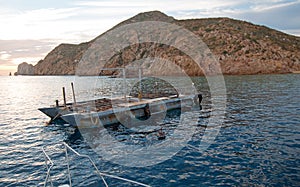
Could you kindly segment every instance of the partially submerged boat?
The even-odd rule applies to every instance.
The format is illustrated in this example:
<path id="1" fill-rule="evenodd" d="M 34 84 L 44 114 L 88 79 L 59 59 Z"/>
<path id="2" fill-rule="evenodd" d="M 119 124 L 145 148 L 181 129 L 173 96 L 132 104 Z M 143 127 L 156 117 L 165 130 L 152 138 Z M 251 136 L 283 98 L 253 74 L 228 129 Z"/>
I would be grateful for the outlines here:
<path id="1" fill-rule="evenodd" d="M 39 108 L 39 110 L 51 118 L 50 123 L 57 120 L 61 120 L 63 123 L 67 123 L 75 127 L 87 127 L 89 128 L 101 125 L 103 126 L 126 122 L 127 124 L 134 123 L 136 119 L 141 120 L 147 119 L 151 116 L 158 115 L 175 109 L 190 108 L 196 105 L 200 106 L 202 99 L 202 94 L 183 95 L 179 94 L 175 88 L 170 84 L 160 79 L 149 78 L 141 79 L 141 72 L 139 69 L 139 80 L 131 90 L 129 94 L 127 95 L 125 76 L 124 77 L 124 90 L 120 92 L 125 94 L 123 96 L 113 97 L 105 97 L 87 101 L 76 102 L 74 88 L 71 82 L 74 102 L 72 103 L 67 103 L 65 97 L 65 89 L 63 88 L 64 105 L 59 105 L 57 100 L 55 106 L 43 108 Z M 125 71 L 124 68 L 109 68 L 109 70 L 114 69 L 118 69 L 123 71 L 125 75 Z"/>
<path id="2" fill-rule="evenodd" d="M 134 123 L 136 119 L 140 120 L 144 120 L 152 116 L 158 115 L 164 112 L 167 112 L 176 109 L 181 109 L 182 107 L 189 108 L 199 104 L 199 99 L 200 95 L 193 95 L 187 96 L 181 95 L 179 96 L 174 95 L 167 97 L 161 97 L 149 99 L 140 99 L 133 97 L 128 98 L 128 102 L 125 102 L 120 98 L 109 99 L 105 98 L 106 102 L 102 105 L 92 105 L 88 108 L 76 108 L 76 113 L 75 111 L 71 113 L 62 115 L 61 118 L 72 126 L 85 128 L 86 127 L 90 128 L 93 127 L 99 127 L 99 125 L 108 126 L 106 125 L 111 125 L 126 121 L 127 124 Z"/>
<path id="3" fill-rule="evenodd" d="M 51 118 L 51 121 L 58 120 L 63 120 L 64 123 L 67 123 L 74 127 L 86 125 L 86 124 L 99 125 L 100 122 L 103 125 L 110 125 L 115 124 L 119 122 L 116 116 L 116 114 L 124 112 L 130 112 L 130 117 L 140 119 L 146 118 L 152 115 L 156 115 L 165 111 L 169 111 L 183 107 L 189 107 L 197 105 L 201 103 L 199 99 L 200 95 L 196 95 L 184 96 L 182 95 L 178 96 L 174 95 L 163 97 L 145 99 L 139 100 L 141 99 L 135 97 L 131 97 L 127 98 L 127 102 L 123 102 L 123 98 L 103 98 L 95 100 L 87 101 L 80 102 L 75 105 L 71 103 L 66 106 L 59 106 L 44 108 L 39 108 L 40 111 L 44 113 Z"/>

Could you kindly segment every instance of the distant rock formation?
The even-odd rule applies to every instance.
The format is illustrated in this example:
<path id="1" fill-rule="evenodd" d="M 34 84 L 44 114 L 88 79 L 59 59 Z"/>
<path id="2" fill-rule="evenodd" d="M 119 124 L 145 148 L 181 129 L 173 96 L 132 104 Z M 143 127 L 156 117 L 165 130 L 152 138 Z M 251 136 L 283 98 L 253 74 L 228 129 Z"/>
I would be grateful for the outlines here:
<path id="1" fill-rule="evenodd" d="M 177 20 L 158 11 L 152 11 L 139 14 L 129 19 L 122 22 L 111 29 L 124 25 L 144 21 L 162 21 L 176 24 L 192 32 L 206 43 L 219 62 L 222 69 L 223 74 L 259 74 L 282 73 L 287 73 L 300 71 L 300 37 L 289 35 L 263 26 L 255 25 L 251 23 L 227 18 L 213 18 L 201 19 Z M 152 43 L 142 43 L 133 45 L 119 51 L 110 58 L 106 63 L 105 67 L 117 67 L 125 65 L 137 60 L 149 57 L 158 57 L 175 63 L 189 75 L 195 76 L 204 74 L 197 69 L 195 64 L 191 58 L 174 47 Z M 97 68 L 92 68 L 88 69 L 88 64 L 86 64 L 87 71 L 76 72 L 76 69 L 83 55 L 86 51 L 101 35 L 96 38 L 88 42 L 77 45 L 69 44 L 62 44 L 58 46 L 53 50 L 42 60 L 37 63 L 34 68 L 34 74 L 39 75 L 72 75 L 76 73 L 84 75 L 96 75 L 99 73 Z M 33 70 L 33 66 L 20 65 L 20 73 L 18 67 L 18 74 L 30 74 Z M 165 66 L 161 64 L 150 70 L 155 72 L 156 68 L 161 68 Z M 145 65 L 147 69 L 152 67 L 150 62 Z M 117 72 L 109 72 L 108 74 L 114 74 Z M 133 32 L 132 38 L 135 37 Z"/>
<path id="2" fill-rule="evenodd" d="M 25 62 L 24 62 L 18 65 L 17 73 L 16 71 L 15 75 L 34 75 L 35 73 L 35 67 L 31 64 L 29 64 Z"/>

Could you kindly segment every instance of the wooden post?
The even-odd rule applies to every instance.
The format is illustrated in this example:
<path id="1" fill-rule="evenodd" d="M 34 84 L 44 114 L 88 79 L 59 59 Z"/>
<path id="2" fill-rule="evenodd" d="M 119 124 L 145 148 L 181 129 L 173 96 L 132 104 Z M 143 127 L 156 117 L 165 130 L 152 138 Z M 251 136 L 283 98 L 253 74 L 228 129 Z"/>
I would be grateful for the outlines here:
<path id="1" fill-rule="evenodd" d="M 126 86 L 127 87 L 126 81 L 126 77 L 125 72 L 126 74 L 125 69 L 126 68 L 122 68 L 123 74 L 123 86 L 124 98 L 126 102 L 127 100 L 126 96 L 127 90 Z"/>
<path id="2" fill-rule="evenodd" d="M 59 101 L 57 100 L 55 100 L 56 104 L 56 107 L 59 107 Z"/>
<path id="3" fill-rule="evenodd" d="M 64 107 L 66 107 L 66 100 L 65 91 L 65 87 L 62 87 L 63 93 Z"/>
<path id="4" fill-rule="evenodd" d="M 74 87 L 73 82 L 71 82 L 72 91 L 74 104 L 76 105 L 76 101 Z"/>
<path id="5" fill-rule="evenodd" d="M 142 79 L 142 75 L 141 68 L 137 69 L 139 70 L 139 89 L 141 93 L 142 91 L 142 81 L 141 83 Z"/>

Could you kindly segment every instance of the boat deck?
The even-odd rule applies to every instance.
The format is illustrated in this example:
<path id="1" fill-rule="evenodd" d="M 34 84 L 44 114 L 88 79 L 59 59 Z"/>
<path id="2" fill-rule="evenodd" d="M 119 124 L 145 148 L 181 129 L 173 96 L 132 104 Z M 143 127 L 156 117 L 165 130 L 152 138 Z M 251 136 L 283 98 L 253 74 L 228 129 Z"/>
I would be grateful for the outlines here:
<path id="1" fill-rule="evenodd" d="M 167 100 L 171 98 L 176 98 L 177 96 L 175 95 L 171 95 L 173 96 L 169 96 L 154 98 L 144 98 L 140 100 L 138 98 L 130 96 L 127 97 L 127 101 L 125 101 L 123 97 L 119 98 L 110 99 L 108 98 L 104 98 L 98 99 L 94 101 L 89 102 L 75 105 L 76 110 L 79 111 L 87 111 L 87 110 L 91 111 L 100 112 L 112 109 L 113 107 L 113 105 L 119 107 L 131 107 L 140 105 L 145 104 L 150 104 L 153 102 L 157 102 Z"/>

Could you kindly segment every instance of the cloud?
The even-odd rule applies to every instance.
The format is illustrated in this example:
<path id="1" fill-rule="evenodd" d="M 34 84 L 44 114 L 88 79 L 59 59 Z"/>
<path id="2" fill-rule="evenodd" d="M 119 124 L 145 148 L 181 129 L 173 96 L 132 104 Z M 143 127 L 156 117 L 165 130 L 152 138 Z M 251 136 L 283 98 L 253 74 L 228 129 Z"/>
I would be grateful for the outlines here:
<path id="1" fill-rule="evenodd" d="M 0 54 L 0 60 L 1 60 L 5 61 L 9 59 L 9 57 L 10 57 L 12 56 L 5 51 L 1 51 Z"/>
<path id="2" fill-rule="evenodd" d="M 47 41 L 29 40 L 0 40 L 0 65 L 5 66 L 15 66 L 19 64 L 19 63 L 26 62 L 34 64 L 39 60 L 44 58 L 47 53 L 54 48 L 57 44 L 52 42 Z"/>
<path id="3" fill-rule="evenodd" d="M 290 9 L 296 2 L 289 0 L 255 0 L 250 2 L 245 0 L 235 1 L 231 0 L 225 1 L 221 0 L 197 1 L 187 0 L 183 2 L 179 0 L 159 0 L 148 1 L 132 0 L 126 1 L 116 0 L 110 1 L 106 0 L 98 1 L 75 1 L 71 2 L 64 0 L 60 0 L 64 7 L 58 7 L 59 3 L 49 6 L 49 2 L 45 3 L 48 7 L 44 7 L 37 9 L 16 10 L 9 8 L 0 8 L 0 23 L 1 27 L 0 34 L 0 39 L 48 39 L 59 40 L 70 43 L 78 43 L 90 40 L 109 29 L 121 21 L 141 12 L 153 10 L 159 10 L 164 12 L 179 19 L 209 17 L 230 17 L 248 20 L 255 23 L 256 22 L 284 30 L 291 29 L 292 24 L 297 28 L 298 15 L 299 5 L 290 12 L 284 9 L 289 5 Z M 280 15 L 284 13 L 283 18 L 278 17 L 282 20 L 290 15 L 290 21 L 288 22 L 286 20 L 280 22 L 272 18 L 273 15 Z M 289 27 L 285 27 L 289 22 Z"/>
<path id="4" fill-rule="evenodd" d="M 249 9 L 255 11 L 263 11 L 265 10 L 277 8 L 289 5 L 291 5 L 298 2 L 298 0 L 252 0 Z"/>
<path id="5" fill-rule="evenodd" d="M 272 28 L 287 32 L 287 33 L 294 34 L 299 36 L 300 28 L 300 16 L 299 12 L 300 8 L 300 2 L 298 1 L 296 2 L 288 2 L 281 4 L 277 4 L 273 6 L 266 8 L 262 7 L 253 11 L 249 11 L 238 14 L 235 15 L 236 18 L 249 21 L 253 23 L 258 24 L 265 25 Z"/>
<path id="6" fill-rule="evenodd" d="M 175 11 L 171 12 L 175 17 L 181 19 L 196 18 L 219 17 L 229 17 L 242 20 L 248 21 L 257 24 L 263 25 L 292 34 L 300 36 L 300 16 L 299 12 L 300 8 L 300 1 L 284 0 L 265 0 L 243 1 L 244 0 L 234 3 L 229 1 L 227 6 L 225 3 L 223 6 L 215 6 L 201 7 L 196 9 L 197 5 L 192 9 L 183 9 L 179 11 Z"/>
<path id="7" fill-rule="evenodd" d="M 77 8 L 73 8 L 55 9 L 50 8 L 48 9 L 28 10 L 24 11 L 17 11 L 12 13 L 12 11 L 0 11 L 0 23 L 1 27 L 0 34 L 1 39 L 11 40 L 20 39 L 35 39 L 56 38 L 60 39 L 64 38 L 64 32 L 76 29 L 75 25 L 69 24 L 68 23 L 72 18 L 74 16 L 78 15 Z"/>
<path id="8" fill-rule="evenodd" d="M 145 1 L 135 0 L 123 1 L 119 0 L 111 1 L 105 0 L 103 1 L 78 1 L 73 4 L 84 7 L 93 8 L 100 8 L 105 11 L 105 9 L 110 9 L 110 11 L 113 9 L 126 12 L 131 13 L 138 11 L 138 13 L 144 11 L 155 10 L 159 10 L 165 12 L 185 11 L 192 10 L 196 8 L 201 9 L 212 9 L 218 7 L 233 6 L 240 3 L 232 0 L 228 1 L 218 0 L 203 1 L 199 1 L 187 0 L 183 2 L 180 0 L 165 0 L 163 1 L 159 0 Z"/>

